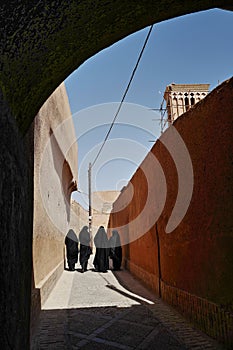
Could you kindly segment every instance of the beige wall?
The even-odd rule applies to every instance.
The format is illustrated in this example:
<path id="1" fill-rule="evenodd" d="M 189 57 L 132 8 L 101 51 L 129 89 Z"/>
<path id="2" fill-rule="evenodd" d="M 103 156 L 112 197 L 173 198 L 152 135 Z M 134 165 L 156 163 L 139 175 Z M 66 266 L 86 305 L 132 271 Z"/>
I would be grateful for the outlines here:
<path id="1" fill-rule="evenodd" d="M 88 211 L 84 209 L 81 205 L 74 200 L 72 200 L 71 203 L 71 214 L 70 227 L 74 230 L 78 237 L 80 230 L 81 230 L 83 226 L 88 226 Z"/>
<path id="2" fill-rule="evenodd" d="M 39 111 L 34 121 L 34 207 L 33 230 L 33 264 L 35 287 L 54 269 L 63 261 L 63 256 L 64 236 L 69 228 L 70 214 L 70 195 L 75 186 L 74 182 L 77 178 L 77 143 L 72 143 L 75 139 L 75 132 L 73 124 L 67 95 L 64 83 L 62 83 L 49 98 Z"/>
<path id="3" fill-rule="evenodd" d="M 101 224 L 106 230 L 108 226 L 109 216 L 112 208 L 112 204 L 117 198 L 120 193 L 119 191 L 100 191 L 92 193 L 92 231 L 93 237 Z M 88 210 L 86 210 L 78 203 L 74 200 L 72 200 L 71 205 L 71 218 L 70 227 L 73 228 L 77 235 L 78 235 L 80 231 L 83 226 L 88 226 L 89 222 L 89 215 Z"/>
<path id="4" fill-rule="evenodd" d="M 92 193 L 92 207 L 93 211 L 92 230 L 93 236 L 94 236 L 100 226 L 104 226 L 106 230 L 108 226 L 109 216 L 110 214 L 112 209 L 112 205 L 119 195 L 121 193 L 118 191 L 97 191 Z"/>

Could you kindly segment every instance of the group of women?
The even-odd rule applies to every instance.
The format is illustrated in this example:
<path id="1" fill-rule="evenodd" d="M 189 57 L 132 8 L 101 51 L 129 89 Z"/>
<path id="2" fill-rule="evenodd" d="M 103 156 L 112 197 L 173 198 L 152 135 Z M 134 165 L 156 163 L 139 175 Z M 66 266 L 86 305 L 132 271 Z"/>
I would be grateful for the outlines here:
<path id="1" fill-rule="evenodd" d="M 100 226 L 94 238 L 94 241 L 96 249 L 95 255 L 93 263 L 96 271 L 101 272 L 107 272 L 109 269 L 109 258 L 112 260 L 113 270 L 120 270 L 122 259 L 122 249 L 121 244 L 120 237 L 117 231 L 115 230 L 112 231 L 112 235 L 108 240 L 107 234 L 103 226 Z M 75 265 L 78 261 L 78 244 L 80 240 L 80 254 L 79 259 L 81 267 L 82 267 L 81 272 L 87 271 L 88 261 L 92 252 L 91 245 L 90 247 L 91 239 L 90 234 L 87 226 L 84 226 L 80 232 L 79 237 L 79 241 L 73 229 L 69 231 L 65 239 L 66 248 L 67 252 L 67 260 L 70 272 L 75 270 Z"/>

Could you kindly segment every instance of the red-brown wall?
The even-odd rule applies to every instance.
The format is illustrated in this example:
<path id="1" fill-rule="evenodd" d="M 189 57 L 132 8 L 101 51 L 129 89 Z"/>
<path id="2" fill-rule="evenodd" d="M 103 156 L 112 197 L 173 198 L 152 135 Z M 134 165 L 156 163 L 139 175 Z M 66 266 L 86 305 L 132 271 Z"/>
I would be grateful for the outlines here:
<path id="1" fill-rule="evenodd" d="M 216 88 L 203 100 L 197 104 L 189 111 L 177 119 L 173 125 L 181 136 L 189 152 L 193 166 L 194 182 L 192 198 L 186 214 L 178 226 L 170 233 L 165 232 L 166 226 L 176 201 L 178 190 L 178 177 L 175 162 L 161 140 L 157 141 L 151 152 L 158 160 L 165 174 L 167 190 L 166 200 L 162 213 L 159 218 L 146 233 L 123 248 L 126 266 L 165 299 L 179 308 L 183 311 L 184 295 L 192 295 L 185 308 L 185 312 L 189 317 L 196 313 L 205 303 L 219 307 L 226 312 L 232 312 L 233 300 L 233 242 L 232 238 L 233 202 L 233 77 Z M 150 186 L 149 190 L 146 178 L 150 178 L 155 187 L 158 178 L 151 163 L 151 156 L 149 153 L 132 178 L 129 185 L 124 189 L 114 204 L 113 212 L 110 217 L 109 226 L 117 228 L 121 235 L 123 243 L 127 232 L 127 239 L 132 241 L 135 230 L 140 229 L 148 222 L 152 222 L 153 208 L 156 204 L 156 191 Z M 228 314 L 230 321 L 224 327 L 229 330 L 223 332 L 212 329 L 218 327 L 215 322 L 210 322 L 210 326 L 203 326 L 204 330 L 223 341 L 230 338 L 232 334 L 228 328 L 232 325 L 232 315 Z M 143 222 L 136 226 L 130 224 L 122 229 L 121 226 L 131 222 L 136 217 L 140 215 L 148 195 L 148 191 L 155 191 L 154 196 L 146 217 L 142 217 Z M 130 202 L 130 188 L 132 184 L 135 192 Z M 207 311 L 203 309 L 202 318 L 204 314 Z"/>

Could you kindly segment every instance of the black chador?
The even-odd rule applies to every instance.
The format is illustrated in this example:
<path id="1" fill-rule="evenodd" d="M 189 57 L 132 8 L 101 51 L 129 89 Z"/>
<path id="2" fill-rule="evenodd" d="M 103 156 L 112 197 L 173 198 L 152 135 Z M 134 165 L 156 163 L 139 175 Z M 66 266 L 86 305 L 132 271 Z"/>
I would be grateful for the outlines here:
<path id="1" fill-rule="evenodd" d="M 122 259 L 122 249 L 121 244 L 120 237 L 117 231 L 113 229 L 112 234 L 112 235 L 109 240 L 109 256 L 112 260 L 113 264 L 113 269 L 116 270 L 120 270 Z"/>
<path id="2" fill-rule="evenodd" d="M 72 229 L 70 229 L 65 239 L 66 250 L 68 266 L 70 271 L 74 271 L 75 269 L 75 264 L 77 263 L 78 259 L 78 239 L 75 233 Z"/>
<path id="3" fill-rule="evenodd" d="M 96 251 L 94 261 L 93 263 L 96 270 L 100 272 L 106 272 L 109 268 L 109 255 L 108 240 L 106 232 L 103 226 L 100 226 L 95 236 L 94 241 L 96 247 Z"/>
<path id="4" fill-rule="evenodd" d="M 92 252 L 90 245 L 90 234 L 87 226 L 84 226 L 80 232 L 79 236 L 80 246 L 80 254 L 79 259 L 82 270 L 80 271 L 84 272 L 87 271 L 88 260 Z"/>

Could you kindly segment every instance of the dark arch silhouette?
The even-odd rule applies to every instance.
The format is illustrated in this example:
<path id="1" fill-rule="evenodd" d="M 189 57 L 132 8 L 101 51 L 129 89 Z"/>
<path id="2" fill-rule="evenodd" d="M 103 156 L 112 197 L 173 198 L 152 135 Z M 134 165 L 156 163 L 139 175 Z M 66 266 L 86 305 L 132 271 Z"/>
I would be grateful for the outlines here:
<path id="1" fill-rule="evenodd" d="M 1 62 L 2 66 L 0 80 L 4 95 L 8 102 L 21 130 L 25 132 L 39 109 L 49 96 L 62 81 L 85 61 L 96 53 L 126 36 L 151 24 L 190 13 L 217 7 L 226 8 L 233 5 L 230 0 L 175 1 L 169 0 L 115 1 L 60 1 L 51 2 L 35 1 L 18 3 L 17 1 L 10 1 L 6 6 L 1 5 L 2 16 L 0 25 L 1 33 L 4 33 L 2 45 Z"/>

